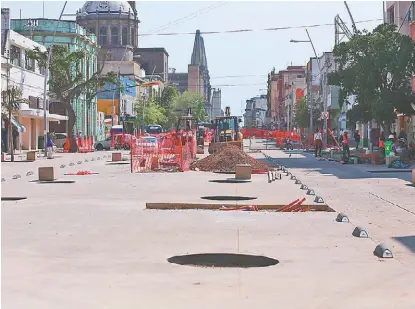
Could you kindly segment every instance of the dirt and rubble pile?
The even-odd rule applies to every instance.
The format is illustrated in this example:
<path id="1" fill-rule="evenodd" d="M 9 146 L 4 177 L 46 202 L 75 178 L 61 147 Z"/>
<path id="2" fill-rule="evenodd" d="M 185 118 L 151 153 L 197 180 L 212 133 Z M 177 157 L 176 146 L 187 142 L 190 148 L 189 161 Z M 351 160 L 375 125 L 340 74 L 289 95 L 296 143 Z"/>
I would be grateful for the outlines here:
<path id="1" fill-rule="evenodd" d="M 235 168 L 237 164 L 247 164 L 251 165 L 253 170 L 270 170 L 270 168 L 266 165 L 253 158 L 244 152 L 239 148 L 233 145 L 227 145 L 221 149 L 217 152 L 195 162 L 191 165 L 191 169 L 198 169 L 202 171 L 223 172 L 235 172 Z"/>

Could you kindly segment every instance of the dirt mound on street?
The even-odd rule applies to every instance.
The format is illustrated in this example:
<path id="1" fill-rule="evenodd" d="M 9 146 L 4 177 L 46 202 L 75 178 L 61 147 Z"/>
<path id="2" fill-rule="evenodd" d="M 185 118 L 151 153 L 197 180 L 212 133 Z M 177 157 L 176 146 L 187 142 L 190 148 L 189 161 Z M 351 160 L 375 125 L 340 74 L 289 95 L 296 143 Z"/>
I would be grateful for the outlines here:
<path id="1" fill-rule="evenodd" d="M 271 170 L 268 166 L 258 161 L 250 156 L 244 152 L 239 148 L 233 145 L 227 145 L 217 152 L 195 162 L 191 165 L 191 169 L 195 169 L 197 168 L 202 171 L 223 172 L 235 172 L 235 168 L 237 164 L 250 164 L 253 170 Z"/>

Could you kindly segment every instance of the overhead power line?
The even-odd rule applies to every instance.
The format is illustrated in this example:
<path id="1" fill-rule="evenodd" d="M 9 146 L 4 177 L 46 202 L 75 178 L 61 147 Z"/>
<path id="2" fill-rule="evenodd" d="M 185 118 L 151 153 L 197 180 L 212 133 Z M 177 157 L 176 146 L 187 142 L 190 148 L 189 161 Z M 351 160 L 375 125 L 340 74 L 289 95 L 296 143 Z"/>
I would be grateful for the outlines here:
<path id="1" fill-rule="evenodd" d="M 303 25 L 301 26 L 292 26 L 278 27 L 258 29 L 237 29 L 233 30 L 213 31 L 207 31 L 201 32 L 202 35 L 221 34 L 230 34 L 246 32 L 265 31 L 274 31 L 294 29 L 311 28 L 334 26 L 334 23 L 328 23 L 326 24 Z M 173 32 L 171 33 L 138 34 L 141 36 L 167 36 L 188 35 L 194 35 L 194 32 Z M 371 22 L 380 21 L 383 19 L 373 19 L 369 20 L 358 21 L 354 24 L 362 23 L 366 23 Z"/>
<path id="2" fill-rule="evenodd" d="M 215 3 L 197 11 L 180 18 L 171 21 L 166 24 L 159 27 L 146 33 L 142 34 L 142 36 L 154 35 L 154 34 L 181 23 L 192 19 L 198 16 L 213 10 L 221 6 L 225 5 L 228 1 L 222 1 L 224 2 Z"/>

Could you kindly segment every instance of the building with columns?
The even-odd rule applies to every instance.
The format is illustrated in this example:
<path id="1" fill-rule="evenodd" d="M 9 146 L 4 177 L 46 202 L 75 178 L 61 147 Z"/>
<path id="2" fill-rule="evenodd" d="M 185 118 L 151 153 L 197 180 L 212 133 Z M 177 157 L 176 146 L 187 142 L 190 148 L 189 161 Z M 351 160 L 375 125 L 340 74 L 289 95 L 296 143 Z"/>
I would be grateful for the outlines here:
<path id="1" fill-rule="evenodd" d="M 90 32 L 96 35 L 102 52 L 106 53 L 110 53 L 112 61 L 132 61 L 133 57 L 134 49 L 138 47 L 138 43 L 139 21 L 135 5 L 135 1 L 87 1 L 83 6 L 76 14 L 76 22 Z"/>

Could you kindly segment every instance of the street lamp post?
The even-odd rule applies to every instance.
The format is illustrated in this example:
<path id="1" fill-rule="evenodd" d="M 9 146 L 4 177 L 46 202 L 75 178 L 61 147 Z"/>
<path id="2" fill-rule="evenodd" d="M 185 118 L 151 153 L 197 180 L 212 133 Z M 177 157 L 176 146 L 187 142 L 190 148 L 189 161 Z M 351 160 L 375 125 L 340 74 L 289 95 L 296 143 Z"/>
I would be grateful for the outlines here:
<path id="1" fill-rule="evenodd" d="M 46 152 L 47 144 L 47 133 L 48 129 L 47 114 L 47 86 L 49 69 L 52 53 L 52 51 L 56 34 L 58 27 L 65 9 L 67 2 L 66 0 L 65 2 L 61 12 L 57 23 L 53 34 L 51 46 L 49 48 L 45 70 L 44 83 L 43 99 L 44 125 L 44 152 L 45 158 L 47 155 L 47 150 Z"/>

